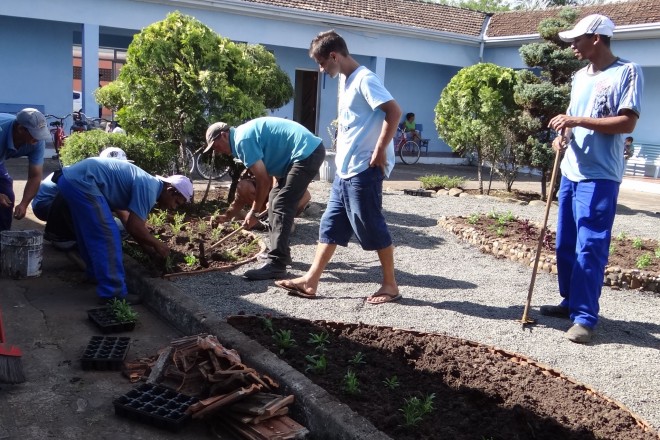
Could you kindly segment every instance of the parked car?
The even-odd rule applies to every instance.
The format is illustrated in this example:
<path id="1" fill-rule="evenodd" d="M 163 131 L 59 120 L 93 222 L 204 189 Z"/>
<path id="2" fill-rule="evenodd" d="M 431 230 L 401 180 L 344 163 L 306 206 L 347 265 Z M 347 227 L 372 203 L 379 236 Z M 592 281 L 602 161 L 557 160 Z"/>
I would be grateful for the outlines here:
<path id="1" fill-rule="evenodd" d="M 74 89 L 73 94 L 73 112 L 77 112 L 82 110 L 82 95 L 80 91 L 75 91 Z"/>

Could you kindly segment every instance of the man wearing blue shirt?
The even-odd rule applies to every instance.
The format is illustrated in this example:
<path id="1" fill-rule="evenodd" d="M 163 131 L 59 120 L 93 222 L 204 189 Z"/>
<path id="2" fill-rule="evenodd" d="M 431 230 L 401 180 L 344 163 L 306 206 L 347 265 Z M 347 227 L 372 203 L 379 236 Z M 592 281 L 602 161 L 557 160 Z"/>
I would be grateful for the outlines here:
<path id="1" fill-rule="evenodd" d="M 42 177 L 45 146 L 45 141 L 51 137 L 44 115 L 36 109 L 26 108 L 15 115 L 0 113 L 0 231 L 11 229 L 12 218 L 20 219 L 24 218 L 29 204 L 38 191 Z M 4 164 L 6 159 L 26 156 L 28 160 L 28 177 L 21 202 L 14 207 L 15 199 L 13 188 L 13 181 Z"/>
<path id="2" fill-rule="evenodd" d="M 283 277 L 286 273 L 286 268 L 291 262 L 289 239 L 297 207 L 309 184 L 317 173 L 325 157 L 325 150 L 321 139 L 296 122 L 286 119 L 271 117 L 261 117 L 234 128 L 223 122 L 213 123 L 207 130 L 206 135 L 207 145 L 206 152 L 212 149 L 221 154 L 230 155 L 241 161 L 255 177 L 256 185 L 256 195 L 251 209 L 245 217 L 243 224 L 248 229 L 256 225 L 258 210 L 268 199 L 268 217 L 270 229 L 270 249 L 267 257 L 268 261 L 260 268 L 246 271 L 245 277 L 252 280 L 259 280 Z M 271 177 L 277 178 L 277 185 L 271 186 Z"/>
<path id="3" fill-rule="evenodd" d="M 569 43 L 578 60 L 588 59 L 591 63 L 574 74 L 568 111 L 551 119 L 549 126 L 561 134 L 553 142 L 554 151 L 566 150 L 561 165 L 562 178 L 558 195 L 559 200 L 556 247 L 559 289 L 562 300 L 559 305 L 541 306 L 540 314 L 572 320 L 573 324 L 565 336 L 574 343 L 586 343 L 591 341 L 594 329 L 598 321 L 599 301 L 603 283 L 604 270 L 608 260 L 611 232 L 616 210 L 619 187 L 623 177 L 624 166 L 623 147 L 625 134 L 633 131 L 640 114 L 643 79 L 641 68 L 636 64 L 616 57 L 609 48 L 615 25 L 609 18 L 596 13 L 581 19 L 573 29 L 558 33 L 561 39 Z"/>
<path id="4" fill-rule="evenodd" d="M 97 293 L 102 303 L 115 298 L 126 298 L 128 293 L 125 282 L 120 232 L 111 212 L 124 213 L 122 220 L 128 233 L 143 247 L 156 253 L 164 258 L 169 254 L 168 246 L 150 234 L 146 224 L 148 214 L 157 202 L 162 209 L 174 209 L 190 200 L 193 194 L 193 185 L 187 177 L 176 175 L 168 177 L 152 176 L 133 164 L 121 160 L 101 158 L 89 158 L 62 169 L 62 174 L 57 180 L 57 186 L 73 215 L 73 224 L 80 254 L 85 263 L 88 278 L 97 282 Z"/>

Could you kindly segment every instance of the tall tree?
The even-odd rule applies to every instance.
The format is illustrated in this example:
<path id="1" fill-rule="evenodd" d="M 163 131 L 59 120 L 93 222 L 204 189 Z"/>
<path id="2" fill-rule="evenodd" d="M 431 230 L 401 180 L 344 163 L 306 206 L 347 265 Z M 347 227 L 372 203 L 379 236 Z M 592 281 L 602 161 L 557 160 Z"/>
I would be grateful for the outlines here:
<path id="1" fill-rule="evenodd" d="M 516 80 L 516 75 L 513 69 L 501 67 L 491 63 L 480 63 L 460 70 L 450 81 L 443 91 L 435 110 L 435 125 L 442 139 L 456 152 L 461 154 L 476 153 L 480 193 L 483 193 L 483 164 L 485 159 L 491 161 L 500 156 L 507 146 L 506 137 L 506 129 L 507 123 L 515 112 L 516 106 L 513 97 L 513 90 Z"/>
<path id="2" fill-rule="evenodd" d="M 277 108 L 287 103 L 293 96 L 293 89 L 289 76 L 277 66 L 274 56 L 260 46 L 237 44 L 219 35 L 192 17 L 173 11 L 162 21 L 150 25 L 135 36 L 127 51 L 127 60 L 116 81 L 96 92 L 100 103 L 116 109 L 118 119 L 129 134 L 152 139 L 159 145 L 162 152 L 170 157 L 179 156 L 181 165 L 185 156 L 185 148 L 196 149 L 203 146 L 205 130 L 210 123 L 222 120 L 232 125 L 266 114 L 266 108 Z M 230 159 L 218 158 L 225 165 L 234 164 Z"/>
<path id="3" fill-rule="evenodd" d="M 563 8 L 557 16 L 540 22 L 538 29 L 541 37 L 546 41 L 539 43 L 534 43 L 522 46 L 518 51 L 526 65 L 534 70 L 522 70 L 518 72 L 518 78 L 514 98 L 523 111 L 516 124 L 515 137 L 518 142 L 526 145 L 528 149 L 529 166 L 539 169 L 542 173 L 541 190 L 542 198 L 546 199 L 546 185 L 548 172 L 552 165 L 554 154 L 551 147 L 551 143 L 556 134 L 548 126 L 549 120 L 554 116 L 565 111 L 570 99 L 570 83 L 572 75 L 583 64 L 576 59 L 567 43 L 561 41 L 558 36 L 558 32 L 570 27 L 577 17 L 577 10 L 570 8 Z"/>

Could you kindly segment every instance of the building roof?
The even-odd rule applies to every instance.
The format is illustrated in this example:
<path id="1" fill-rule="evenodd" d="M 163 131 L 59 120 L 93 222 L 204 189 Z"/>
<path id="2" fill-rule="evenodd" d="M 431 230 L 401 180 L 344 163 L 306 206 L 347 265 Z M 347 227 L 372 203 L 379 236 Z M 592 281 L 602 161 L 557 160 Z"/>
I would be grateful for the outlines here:
<path id="1" fill-rule="evenodd" d="M 533 11 L 512 11 L 492 14 L 418 0 L 243 0 L 248 3 L 252 3 L 285 8 L 366 20 L 434 31 L 452 33 L 460 35 L 479 37 L 486 21 L 492 16 L 486 32 L 486 37 L 510 37 L 537 34 L 537 27 L 542 20 L 555 16 L 558 8 Z M 601 13 L 611 18 L 617 26 L 657 23 L 660 27 L 660 0 L 631 0 L 626 2 L 583 7 L 579 8 L 581 17 L 594 13 Z"/>
<path id="2" fill-rule="evenodd" d="M 636 0 L 634 1 L 581 7 L 578 19 L 591 14 L 602 14 L 612 19 L 616 26 L 637 25 L 653 23 L 660 23 L 660 0 Z M 547 10 L 529 11 L 513 11 L 494 14 L 488 26 L 487 37 L 501 37 L 538 34 L 538 25 L 543 20 L 556 16 L 559 8 L 552 8 Z"/>
<path id="3" fill-rule="evenodd" d="M 248 2 L 314 12 L 394 24 L 408 27 L 480 37 L 487 13 L 417 0 L 244 0 Z"/>

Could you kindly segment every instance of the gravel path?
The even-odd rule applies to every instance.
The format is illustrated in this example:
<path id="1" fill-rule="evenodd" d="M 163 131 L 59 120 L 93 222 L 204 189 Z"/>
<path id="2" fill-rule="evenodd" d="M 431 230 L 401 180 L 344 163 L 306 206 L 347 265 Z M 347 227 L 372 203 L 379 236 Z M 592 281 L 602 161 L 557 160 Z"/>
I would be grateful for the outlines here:
<path id="1" fill-rule="evenodd" d="M 510 211 L 520 217 L 543 221 L 544 206 L 521 206 L 489 197 L 456 197 L 442 196 L 427 198 L 407 196 L 401 191 L 386 190 L 383 202 L 395 247 L 397 278 L 403 298 L 400 302 L 381 306 L 370 306 L 362 300 L 379 287 L 380 269 L 376 253 L 364 251 L 353 241 L 347 248 L 339 248 L 323 276 L 317 300 L 307 300 L 288 296 L 269 281 L 248 282 L 238 276 L 256 264 L 242 267 L 231 273 L 218 273 L 181 278 L 175 283 L 209 310 L 225 316 L 242 311 L 249 313 L 269 313 L 305 318 L 374 324 L 441 333 L 476 341 L 520 353 L 547 364 L 621 402 L 656 428 L 660 428 L 660 296 L 636 291 L 616 291 L 604 286 L 601 302 L 601 318 L 594 341 L 588 345 L 573 344 L 562 336 L 570 324 L 566 321 L 537 315 L 539 305 L 559 303 L 555 275 L 538 273 L 530 315 L 537 320 L 537 324 L 523 329 L 520 323 L 532 270 L 514 262 L 486 255 L 435 225 L 439 217 L 477 213 Z M 304 273 L 313 259 L 318 233 L 318 220 L 329 193 L 330 183 L 314 182 L 310 187 L 314 200 L 308 216 L 297 220 L 297 228 L 292 238 L 292 255 L 295 262 L 290 271 L 292 276 Z M 623 231 L 628 235 L 657 239 L 660 223 L 658 216 L 632 211 L 619 213 L 615 221 L 614 234 Z M 553 206 L 549 219 L 550 227 L 555 228 L 556 210 Z"/>

